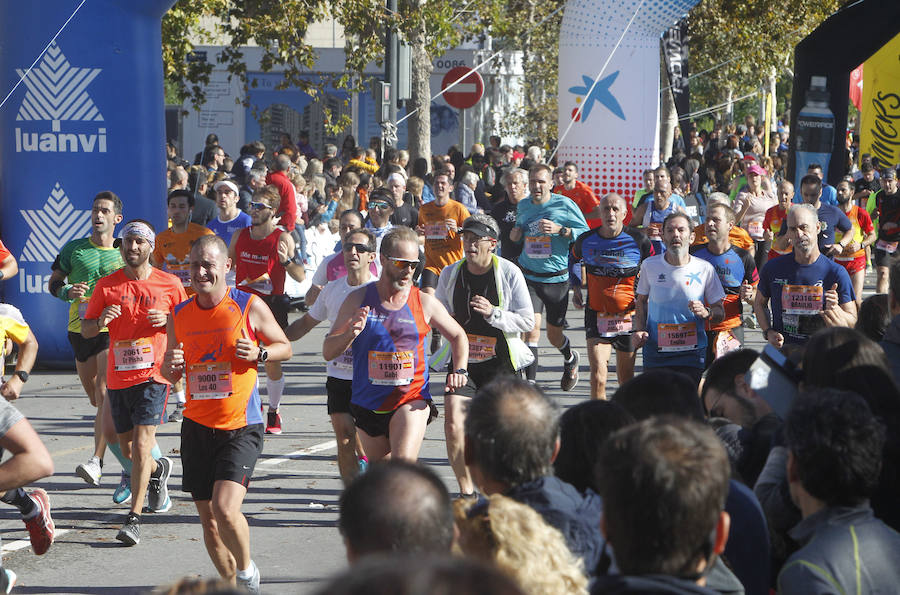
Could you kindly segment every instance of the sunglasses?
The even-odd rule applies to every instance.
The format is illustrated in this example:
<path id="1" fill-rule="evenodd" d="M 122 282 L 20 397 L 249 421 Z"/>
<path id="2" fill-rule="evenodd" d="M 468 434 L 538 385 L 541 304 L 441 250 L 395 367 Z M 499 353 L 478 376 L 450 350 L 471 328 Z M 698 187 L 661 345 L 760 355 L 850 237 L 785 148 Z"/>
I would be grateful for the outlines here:
<path id="1" fill-rule="evenodd" d="M 252 211 L 253 210 L 269 209 L 273 207 L 270 207 L 267 203 L 261 202 L 250 202 L 249 205 Z"/>
<path id="2" fill-rule="evenodd" d="M 385 257 L 392 262 L 394 267 L 401 270 L 407 268 L 414 270 L 419 266 L 420 262 L 419 260 L 408 260 L 391 257 Z"/>
<path id="3" fill-rule="evenodd" d="M 357 243 L 346 243 L 348 244 L 343 244 L 342 248 L 343 252 L 350 253 L 354 248 L 357 253 L 368 253 L 373 251 L 367 244 Z"/>
<path id="4" fill-rule="evenodd" d="M 370 202 L 369 204 L 371 208 L 376 209 L 388 209 L 389 207 L 388 203 L 384 202 Z"/>

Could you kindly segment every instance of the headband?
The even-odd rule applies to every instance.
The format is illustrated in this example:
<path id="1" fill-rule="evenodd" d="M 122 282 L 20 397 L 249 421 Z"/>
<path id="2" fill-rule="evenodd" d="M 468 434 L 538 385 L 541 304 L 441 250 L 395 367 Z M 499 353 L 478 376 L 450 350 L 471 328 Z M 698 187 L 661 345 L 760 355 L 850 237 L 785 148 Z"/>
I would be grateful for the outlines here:
<path id="1" fill-rule="evenodd" d="M 124 239 L 129 236 L 136 236 L 147 240 L 150 246 L 152 252 L 155 248 L 155 235 L 151 228 L 145 223 L 138 221 L 132 221 L 125 225 L 120 232 L 120 238 Z"/>

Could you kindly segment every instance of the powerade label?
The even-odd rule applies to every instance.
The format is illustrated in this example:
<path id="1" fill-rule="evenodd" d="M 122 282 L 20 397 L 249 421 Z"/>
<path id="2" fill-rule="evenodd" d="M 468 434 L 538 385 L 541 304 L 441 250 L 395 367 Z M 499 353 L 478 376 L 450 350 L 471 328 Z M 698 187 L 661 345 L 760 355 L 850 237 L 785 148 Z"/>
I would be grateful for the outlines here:
<path id="1" fill-rule="evenodd" d="M 833 148 L 834 128 L 834 118 L 829 114 L 806 114 L 802 113 L 798 115 L 797 124 L 795 128 L 797 137 L 797 151 L 831 154 Z"/>

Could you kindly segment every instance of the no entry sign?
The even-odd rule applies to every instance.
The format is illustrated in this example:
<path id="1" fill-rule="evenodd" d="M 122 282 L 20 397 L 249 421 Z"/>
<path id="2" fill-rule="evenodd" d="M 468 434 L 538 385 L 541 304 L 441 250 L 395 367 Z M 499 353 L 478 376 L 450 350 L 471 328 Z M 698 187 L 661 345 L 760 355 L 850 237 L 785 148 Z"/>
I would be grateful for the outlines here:
<path id="1" fill-rule="evenodd" d="M 480 74 L 471 68 L 463 66 L 457 66 L 448 71 L 442 79 L 442 90 L 446 89 L 455 82 L 460 81 L 453 88 L 443 94 L 445 101 L 451 106 L 458 109 L 467 109 L 472 107 L 480 100 L 484 93 L 484 83 Z"/>

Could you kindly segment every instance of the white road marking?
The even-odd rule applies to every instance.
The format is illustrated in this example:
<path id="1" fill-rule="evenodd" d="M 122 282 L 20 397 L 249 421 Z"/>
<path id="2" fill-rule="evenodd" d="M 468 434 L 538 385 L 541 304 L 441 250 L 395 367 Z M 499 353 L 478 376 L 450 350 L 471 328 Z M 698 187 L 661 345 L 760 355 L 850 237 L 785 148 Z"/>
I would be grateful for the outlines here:
<path id="1" fill-rule="evenodd" d="M 283 455 L 282 457 L 262 461 L 257 465 L 262 466 L 269 466 L 278 465 L 296 459 L 320 452 L 336 448 L 336 440 L 332 440 L 321 443 Z"/>
<path id="2" fill-rule="evenodd" d="M 3 544 L 0 550 L 4 556 L 10 553 L 24 549 L 31 546 L 30 540 L 18 540 Z M 70 529 L 56 529 L 54 532 L 54 539 L 55 539 L 71 531 Z"/>

